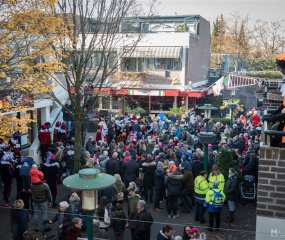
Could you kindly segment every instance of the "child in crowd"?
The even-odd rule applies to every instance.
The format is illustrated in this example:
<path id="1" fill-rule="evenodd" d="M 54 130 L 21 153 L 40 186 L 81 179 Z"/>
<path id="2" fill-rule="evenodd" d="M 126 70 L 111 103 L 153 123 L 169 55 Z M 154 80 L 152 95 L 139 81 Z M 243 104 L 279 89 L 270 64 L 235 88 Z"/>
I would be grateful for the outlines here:
<path id="1" fill-rule="evenodd" d="M 34 184 L 43 183 L 46 181 L 42 180 L 44 177 L 43 171 L 42 173 L 39 169 L 38 171 L 38 168 L 36 164 L 33 164 L 31 169 L 30 172 L 31 183 Z"/>

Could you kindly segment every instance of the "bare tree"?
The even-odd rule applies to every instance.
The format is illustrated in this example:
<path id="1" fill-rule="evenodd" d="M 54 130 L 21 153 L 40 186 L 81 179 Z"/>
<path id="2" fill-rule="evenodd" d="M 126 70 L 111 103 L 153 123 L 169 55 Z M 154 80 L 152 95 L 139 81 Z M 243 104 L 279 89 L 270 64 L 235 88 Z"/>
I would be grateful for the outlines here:
<path id="1" fill-rule="evenodd" d="M 129 57 L 143 36 L 140 30 L 138 19 L 139 15 L 146 17 L 151 16 L 154 2 L 150 2 L 146 12 L 144 12 L 145 7 L 133 0 L 96 0 L 92 1 L 74 0 L 61 0 L 54 8 L 54 14 L 63 18 L 63 26 L 58 32 L 57 41 L 50 42 L 50 46 L 56 52 L 55 59 L 61 59 L 61 70 L 63 74 L 63 78 L 55 78 L 58 84 L 64 87 L 67 91 L 72 104 L 72 112 L 61 103 L 59 96 L 51 95 L 64 108 L 72 118 L 75 125 L 75 172 L 79 171 L 80 163 L 80 152 L 82 141 L 82 123 L 90 111 L 98 104 L 100 97 L 103 93 L 105 88 L 111 88 L 118 85 L 118 81 L 123 81 L 115 74 L 124 64 L 124 58 Z M 126 75 L 124 81 L 129 84 L 128 78 Z"/>
<path id="2" fill-rule="evenodd" d="M 260 52 L 264 59 L 269 59 L 273 60 L 276 58 L 276 54 L 283 52 L 285 47 L 285 35 L 284 33 L 285 29 L 284 25 L 285 21 L 283 20 L 270 22 L 266 22 L 261 20 L 257 20 L 255 23 L 254 30 L 254 39 L 255 43 L 258 47 Z"/>

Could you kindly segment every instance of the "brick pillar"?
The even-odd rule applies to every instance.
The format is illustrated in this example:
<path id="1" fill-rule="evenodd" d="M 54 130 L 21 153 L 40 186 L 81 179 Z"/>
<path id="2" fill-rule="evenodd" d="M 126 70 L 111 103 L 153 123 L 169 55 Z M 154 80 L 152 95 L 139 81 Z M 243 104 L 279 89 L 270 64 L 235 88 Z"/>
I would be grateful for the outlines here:
<path id="1" fill-rule="evenodd" d="M 284 231 L 285 219 L 285 149 L 271 147 L 261 146 L 260 152 L 259 173 L 258 185 L 257 198 L 257 218 L 256 235 L 256 239 L 267 239 L 274 235 L 276 230 L 280 231 Z"/>

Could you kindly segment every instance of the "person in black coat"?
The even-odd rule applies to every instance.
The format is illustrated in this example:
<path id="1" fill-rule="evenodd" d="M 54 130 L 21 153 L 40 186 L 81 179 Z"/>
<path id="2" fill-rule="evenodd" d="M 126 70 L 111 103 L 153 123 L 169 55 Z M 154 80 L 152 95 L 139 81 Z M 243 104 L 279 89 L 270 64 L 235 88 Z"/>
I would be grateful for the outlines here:
<path id="1" fill-rule="evenodd" d="M 163 168 L 164 164 L 163 163 L 159 161 L 157 164 L 157 169 L 154 171 L 155 195 L 154 207 L 155 211 L 160 212 L 162 211 L 159 204 L 162 197 L 164 193 L 164 188 L 165 190 L 164 184 L 166 171 Z"/>
<path id="2" fill-rule="evenodd" d="M 132 158 L 125 163 L 124 162 L 123 169 L 123 179 L 125 186 L 129 186 L 130 181 L 131 182 L 135 182 L 135 181 L 139 176 L 139 166 L 136 162 L 136 160 L 134 156 L 132 156 Z"/>
<path id="3" fill-rule="evenodd" d="M 24 240 L 23 234 L 27 232 L 28 227 L 29 215 L 28 211 L 26 209 L 22 209 L 24 208 L 24 204 L 22 200 L 20 199 L 19 199 L 15 201 L 14 206 L 15 207 L 10 210 L 11 220 L 11 228 L 13 235 L 13 240 Z"/>
<path id="4" fill-rule="evenodd" d="M 143 180 L 143 184 L 145 192 L 145 201 L 148 202 L 148 193 L 150 193 L 150 203 L 154 202 L 153 201 L 153 196 L 154 178 L 154 173 L 156 169 L 156 162 L 152 161 L 152 157 L 149 153 L 149 156 L 148 154 L 146 160 L 142 165 L 142 167 L 144 175 Z"/>
<path id="5" fill-rule="evenodd" d="M 118 157 L 118 153 L 116 152 L 115 152 L 112 154 L 112 158 L 109 159 L 106 164 L 106 168 L 107 174 L 109 174 L 113 176 L 115 175 L 113 174 L 119 174 L 119 161 L 117 157 Z"/>
<path id="6" fill-rule="evenodd" d="M 165 180 L 165 187 L 167 190 L 167 204 L 168 218 L 176 218 L 180 216 L 177 213 L 177 204 L 180 191 L 182 187 L 182 183 L 183 175 L 182 173 L 181 175 L 180 168 L 175 168 L 177 169 L 170 173 L 169 173 Z"/>
<path id="7" fill-rule="evenodd" d="M 153 224 L 153 219 L 151 213 L 146 210 L 146 202 L 143 200 L 139 200 L 137 205 L 138 213 L 137 222 L 137 226 L 134 234 L 135 238 L 135 239 L 142 240 L 150 240 L 151 228 L 152 222 Z"/>
<path id="8" fill-rule="evenodd" d="M 201 171 L 203 171 L 204 167 L 203 163 L 198 156 L 198 153 L 196 152 L 194 152 L 192 156 L 192 160 L 191 164 L 193 176 L 194 180 L 197 176 L 199 176 Z"/>
<path id="9" fill-rule="evenodd" d="M 235 202 L 238 196 L 239 188 L 238 174 L 234 168 L 230 168 L 229 171 L 229 175 L 225 185 L 224 192 L 228 201 L 229 212 L 229 216 L 227 217 L 226 222 L 234 222 Z"/>
<path id="10" fill-rule="evenodd" d="M 57 214 L 55 215 L 53 219 L 48 221 L 50 225 L 51 224 L 52 224 L 56 222 L 56 221 L 58 222 L 57 225 L 58 239 L 61 240 L 66 240 L 66 231 L 67 229 L 72 223 L 73 216 L 70 211 L 69 204 L 65 201 L 59 203 L 59 210 Z"/>
<path id="11" fill-rule="evenodd" d="M 258 173 L 258 164 L 257 160 L 256 155 L 255 153 L 251 153 L 250 156 L 250 161 L 243 170 L 243 172 L 242 170 L 243 175 L 250 175 L 254 176 L 257 181 Z"/>
<path id="12" fill-rule="evenodd" d="M 174 239 L 173 234 L 174 233 L 173 228 L 169 225 L 165 225 L 162 230 L 158 233 L 157 238 L 157 240 L 168 240 L 166 239 L 172 240 Z"/>
<path id="13" fill-rule="evenodd" d="M 65 108 L 62 108 L 63 116 L 64 123 L 65 121 L 67 125 L 67 128 L 70 132 L 72 125 L 72 118 L 71 116 L 73 113 L 71 102 L 72 101 L 68 100 L 67 101 L 65 105 Z"/>
<path id="14" fill-rule="evenodd" d="M 41 164 L 41 170 L 44 174 L 44 178 L 49 187 L 52 197 L 52 201 L 53 207 L 55 207 L 57 206 L 56 202 L 57 190 L 57 174 L 58 176 L 60 166 L 58 162 L 55 161 L 55 156 L 53 155 L 51 155 L 51 159 L 47 158 L 47 162 Z"/>

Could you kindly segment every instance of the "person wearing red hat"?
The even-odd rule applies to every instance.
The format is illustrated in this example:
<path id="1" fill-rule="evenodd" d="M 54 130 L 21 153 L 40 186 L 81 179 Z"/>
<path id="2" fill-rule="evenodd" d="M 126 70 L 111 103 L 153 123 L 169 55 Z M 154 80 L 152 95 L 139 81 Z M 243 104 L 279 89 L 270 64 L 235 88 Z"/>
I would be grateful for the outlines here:
<path id="1" fill-rule="evenodd" d="M 40 148 L 42 160 L 45 161 L 46 153 L 48 152 L 49 148 L 51 145 L 51 136 L 49 132 L 45 130 L 47 129 L 46 125 L 42 124 L 44 125 L 41 125 L 41 129 L 38 134 L 38 136 L 40 143 Z"/>

